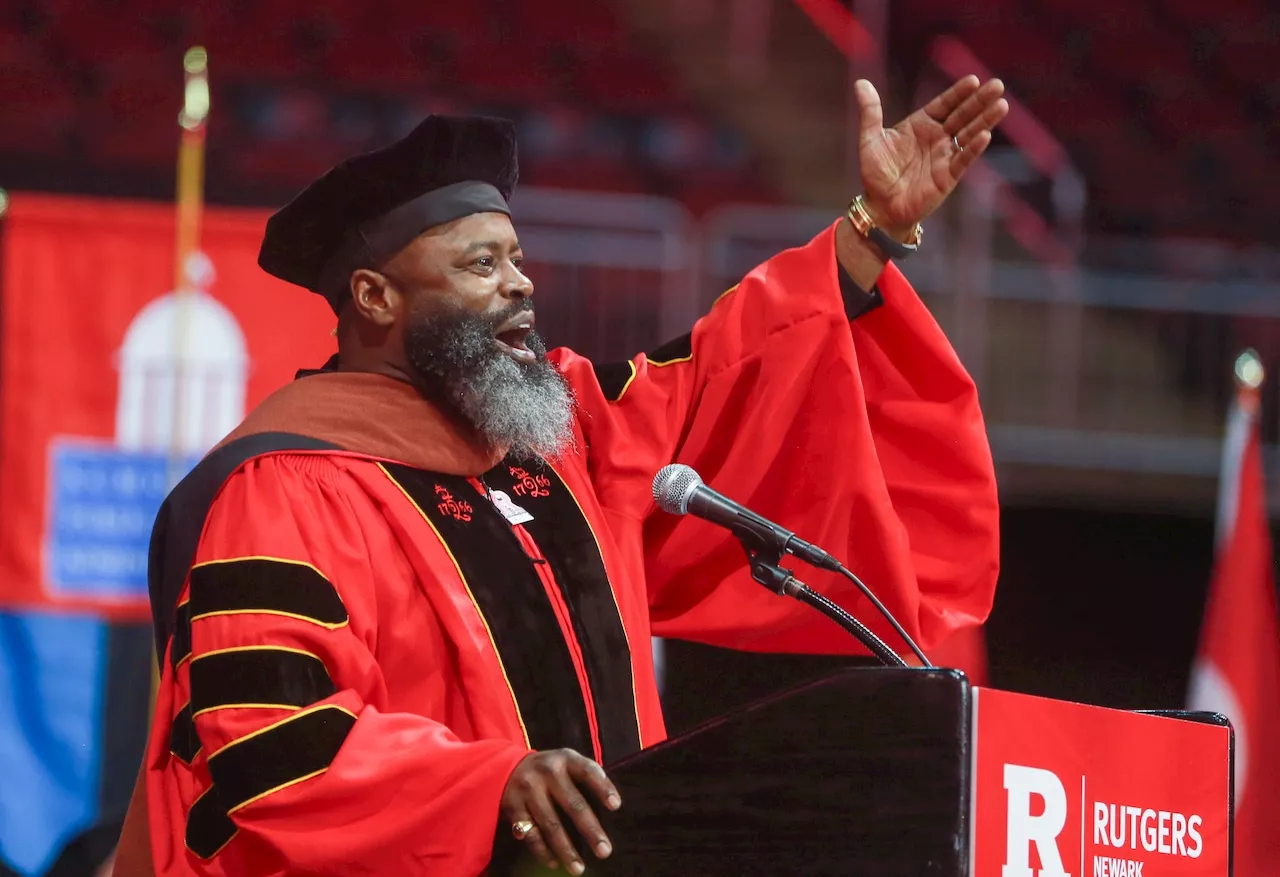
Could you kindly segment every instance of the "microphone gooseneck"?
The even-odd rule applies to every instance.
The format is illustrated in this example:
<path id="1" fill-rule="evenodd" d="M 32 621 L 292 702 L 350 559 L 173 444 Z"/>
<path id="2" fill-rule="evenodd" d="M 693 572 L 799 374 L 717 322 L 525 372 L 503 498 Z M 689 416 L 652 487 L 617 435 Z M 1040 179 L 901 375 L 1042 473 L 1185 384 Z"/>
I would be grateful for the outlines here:
<path id="1" fill-rule="evenodd" d="M 856 638 L 886 666 L 905 667 L 909 665 L 873 632 L 835 602 L 815 591 L 800 581 L 789 571 L 765 560 L 758 554 L 749 553 L 753 579 L 779 595 L 790 596 L 820 611 Z"/>
<path id="2" fill-rule="evenodd" d="M 870 630 L 836 603 L 814 591 L 778 564 L 784 554 L 791 554 L 818 568 L 837 572 L 849 579 L 883 616 L 926 668 L 933 666 L 889 610 L 859 578 L 831 555 L 706 486 L 696 471 L 684 464 L 672 464 L 663 467 L 655 476 L 652 487 L 654 500 L 660 509 L 674 515 L 691 514 L 727 528 L 739 539 L 749 556 L 753 579 L 776 593 L 793 597 L 822 612 L 854 636 L 887 666 L 907 666 L 906 662 Z"/>
<path id="3" fill-rule="evenodd" d="M 852 634 L 887 666 L 905 667 L 909 664 L 869 629 L 849 613 L 833 601 L 802 584 L 794 595 L 799 600 L 819 610 L 840 624 L 844 629 Z"/>
<path id="4" fill-rule="evenodd" d="M 866 584 L 861 581 L 859 577 L 842 565 L 838 572 L 854 584 L 890 624 L 925 668 L 933 666 L 923 652 L 891 613 L 874 594 Z"/>

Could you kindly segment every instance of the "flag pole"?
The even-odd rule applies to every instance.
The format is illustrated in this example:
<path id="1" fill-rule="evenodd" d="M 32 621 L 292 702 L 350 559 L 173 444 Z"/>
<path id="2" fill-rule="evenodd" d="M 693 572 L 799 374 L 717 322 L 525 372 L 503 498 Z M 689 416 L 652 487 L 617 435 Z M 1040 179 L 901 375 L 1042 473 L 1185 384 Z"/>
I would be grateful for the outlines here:
<path id="1" fill-rule="evenodd" d="M 1234 397 L 1230 406 L 1222 447 L 1215 524 L 1215 550 L 1220 549 L 1234 524 L 1239 491 L 1240 468 L 1243 460 L 1244 450 L 1257 415 L 1260 402 L 1260 391 L 1265 375 L 1259 356 L 1253 349 L 1246 349 L 1237 356 L 1233 366 Z"/>
<path id="2" fill-rule="evenodd" d="M 185 408 L 183 371 L 191 326 L 192 299 L 198 288 L 195 256 L 200 250 L 200 237 L 203 206 L 206 124 L 211 104 L 208 82 L 208 56 L 204 47 L 194 46 L 184 54 L 184 98 L 178 121 L 181 132 L 177 161 L 175 242 L 173 295 L 177 298 L 171 366 L 172 386 L 167 483 L 173 485 L 183 475 Z M 152 705 L 159 686 L 158 662 L 163 656 L 158 656 L 152 674 Z"/>
<path id="3" fill-rule="evenodd" d="M 183 371 L 191 326 L 192 301 L 199 287 L 197 273 L 200 269 L 195 258 L 199 252 L 203 205 L 206 123 L 210 108 L 207 51 L 197 45 L 186 52 L 183 61 L 185 79 L 183 107 L 178 117 L 181 134 L 177 166 L 174 294 L 177 298 L 172 376 L 173 382 L 170 433 L 169 483 L 174 484 L 181 475 L 186 423 Z"/>
<path id="4" fill-rule="evenodd" d="M 190 256 L 198 251 L 203 204 L 203 193 L 206 123 L 210 107 L 210 95 L 208 83 L 208 57 L 205 48 L 197 46 L 185 52 L 183 64 L 185 73 L 184 104 L 178 119 L 181 130 L 177 175 L 177 231 L 174 289 L 184 291 L 189 288 L 188 261 Z"/>

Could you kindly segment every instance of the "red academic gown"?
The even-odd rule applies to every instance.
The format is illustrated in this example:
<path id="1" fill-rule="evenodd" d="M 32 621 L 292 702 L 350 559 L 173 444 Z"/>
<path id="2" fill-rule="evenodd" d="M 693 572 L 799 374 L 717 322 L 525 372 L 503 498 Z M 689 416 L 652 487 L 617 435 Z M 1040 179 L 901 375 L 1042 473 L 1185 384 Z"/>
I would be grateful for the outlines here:
<path id="1" fill-rule="evenodd" d="M 550 354 L 577 395 L 576 450 L 555 461 L 522 463 L 486 455 L 406 385 L 370 374 L 324 373 L 294 381 L 253 413 L 236 435 L 282 429 L 323 438 L 343 450 L 269 453 L 249 460 L 225 481 L 209 511 L 169 638 L 145 771 L 154 873 L 227 875 L 387 873 L 469 877 L 484 871 L 496 833 L 500 797 L 511 770 L 530 750 L 570 746 L 607 764 L 665 737 L 649 644 L 653 634 L 746 649 L 804 652 L 852 652 L 851 640 L 830 621 L 751 582 L 739 544 L 712 524 L 655 513 L 649 487 L 655 471 L 672 460 L 690 464 L 714 487 L 832 551 L 863 578 L 924 647 L 987 616 L 998 568 L 997 503 L 993 469 L 974 386 L 942 333 L 904 278 L 890 265 L 877 283 L 884 304 L 851 322 L 829 228 L 808 245 L 771 258 L 720 299 L 688 337 L 618 366 L 596 366 L 566 350 Z M 892 633 L 852 588 L 831 575 L 806 570 L 803 577 L 892 642 Z M 500 493 L 525 512 L 511 523 L 487 497 Z"/>

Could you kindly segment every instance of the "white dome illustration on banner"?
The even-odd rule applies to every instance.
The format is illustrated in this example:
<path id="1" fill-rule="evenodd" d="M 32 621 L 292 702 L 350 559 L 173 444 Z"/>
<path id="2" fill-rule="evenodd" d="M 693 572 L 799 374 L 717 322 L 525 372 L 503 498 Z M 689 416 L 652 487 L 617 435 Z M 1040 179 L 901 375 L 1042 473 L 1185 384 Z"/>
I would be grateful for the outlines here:
<path id="1" fill-rule="evenodd" d="M 123 450 L 175 452 L 188 455 L 203 454 L 239 424 L 244 414 L 248 363 L 246 339 L 233 313 L 207 293 L 215 278 L 212 262 L 201 252 L 189 257 L 185 272 L 188 292 L 171 292 L 148 303 L 136 315 L 126 331 L 119 358 L 119 389 L 116 419 L 116 445 Z"/>

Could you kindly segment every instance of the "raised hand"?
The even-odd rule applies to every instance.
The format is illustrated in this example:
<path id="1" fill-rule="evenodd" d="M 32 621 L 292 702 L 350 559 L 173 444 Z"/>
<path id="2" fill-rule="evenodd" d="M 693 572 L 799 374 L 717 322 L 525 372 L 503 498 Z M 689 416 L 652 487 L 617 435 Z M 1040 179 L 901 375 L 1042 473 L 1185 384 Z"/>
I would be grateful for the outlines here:
<path id="1" fill-rule="evenodd" d="M 1008 114 L 1009 106 L 1003 98 L 1004 85 L 996 78 L 980 85 L 976 75 L 963 78 L 892 128 L 884 129 L 882 103 L 872 83 L 861 79 L 854 85 L 861 114 L 859 152 L 865 204 L 876 224 L 897 239 L 905 239 L 911 228 L 939 207 L 966 171 L 989 146 L 993 129 Z"/>

